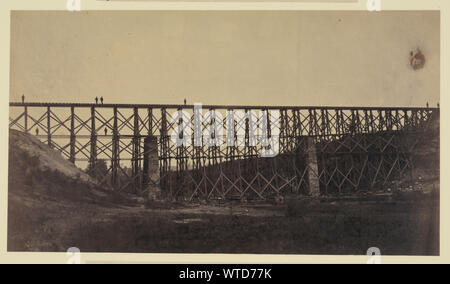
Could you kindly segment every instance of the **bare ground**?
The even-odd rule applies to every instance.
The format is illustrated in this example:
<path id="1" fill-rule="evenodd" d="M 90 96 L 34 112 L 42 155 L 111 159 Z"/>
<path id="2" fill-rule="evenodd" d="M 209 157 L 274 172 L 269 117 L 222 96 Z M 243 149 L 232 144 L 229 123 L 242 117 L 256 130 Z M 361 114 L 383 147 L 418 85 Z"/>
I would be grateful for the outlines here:
<path id="1" fill-rule="evenodd" d="M 65 202 L 51 200 L 47 197 L 10 194 L 9 215 L 8 251 L 39 251 L 62 252 L 71 247 L 78 247 L 84 252 L 187 253 L 253 253 L 276 254 L 344 254 L 362 255 L 371 247 L 379 247 L 384 255 L 439 255 L 439 221 L 437 197 L 432 195 L 425 196 L 421 195 L 404 199 L 385 201 L 339 201 L 318 203 L 309 201 L 293 200 L 283 205 L 264 204 L 242 205 L 235 204 L 217 205 L 176 205 L 160 204 L 159 209 L 149 209 L 142 205 L 128 206 L 113 204 L 104 204 Z"/>

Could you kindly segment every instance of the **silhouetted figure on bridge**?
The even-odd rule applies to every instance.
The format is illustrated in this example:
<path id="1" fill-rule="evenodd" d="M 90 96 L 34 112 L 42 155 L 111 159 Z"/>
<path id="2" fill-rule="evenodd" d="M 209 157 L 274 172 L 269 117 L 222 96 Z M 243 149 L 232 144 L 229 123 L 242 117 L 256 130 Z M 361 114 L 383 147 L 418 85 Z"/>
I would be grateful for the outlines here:
<path id="1" fill-rule="evenodd" d="M 184 100 L 184 105 L 188 104 L 187 103 L 187 100 L 185 98 Z"/>
<path id="2" fill-rule="evenodd" d="M 96 104 L 98 104 L 98 97 L 96 97 L 95 100 Z"/>
<path id="3" fill-rule="evenodd" d="M 104 131 L 105 133 L 105 137 L 107 135 L 108 131 L 106 127 L 105 127 Z"/>
<path id="4" fill-rule="evenodd" d="M 429 107 L 429 103 L 427 101 L 426 106 L 428 109 Z"/>
<path id="5" fill-rule="evenodd" d="M 103 97 L 102 96 L 100 99 L 102 106 L 104 101 Z"/>
<path id="6" fill-rule="evenodd" d="M 39 136 L 39 128 L 36 128 L 36 136 Z"/>
<path id="7" fill-rule="evenodd" d="M 25 96 L 23 95 L 22 95 L 22 102 L 23 104 L 25 100 Z"/>

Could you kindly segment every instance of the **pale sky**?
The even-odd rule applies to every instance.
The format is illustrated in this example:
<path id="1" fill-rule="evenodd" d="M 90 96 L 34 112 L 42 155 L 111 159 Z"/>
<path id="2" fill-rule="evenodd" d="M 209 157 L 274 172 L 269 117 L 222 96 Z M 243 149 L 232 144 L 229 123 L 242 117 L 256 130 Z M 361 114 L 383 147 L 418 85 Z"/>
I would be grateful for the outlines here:
<path id="1" fill-rule="evenodd" d="M 428 100 L 432 106 L 440 100 L 440 12 L 331 12 L 315 11 L 264 12 L 260 11 L 248 12 L 206 11 L 202 12 L 129 12 L 21 12 L 12 12 L 11 26 L 11 100 L 18 101 L 24 93 L 27 101 L 62 102 L 94 102 L 93 98 L 103 96 L 106 103 L 182 104 L 185 97 L 189 103 L 247 105 L 287 105 L 300 106 L 319 105 L 342 106 L 424 106 Z M 428 61 L 423 69 L 415 71 L 409 66 L 409 51 L 420 48 Z"/>

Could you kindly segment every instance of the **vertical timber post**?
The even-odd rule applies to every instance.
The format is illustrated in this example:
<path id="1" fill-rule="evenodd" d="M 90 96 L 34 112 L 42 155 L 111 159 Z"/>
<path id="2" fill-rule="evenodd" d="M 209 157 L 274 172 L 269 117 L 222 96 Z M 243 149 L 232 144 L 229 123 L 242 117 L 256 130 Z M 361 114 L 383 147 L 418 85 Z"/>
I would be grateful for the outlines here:
<path id="1" fill-rule="evenodd" d="M 118 112 L 117 107 L 114 107 L 113 114 L 113 126 L 112 157 L 111 165 L 112 173 L 112 185 L 114 189 L 117 189 L 117 185 L 118 163 L 118 119 L 117 114 Z"/>
<path id="2" fill-rule="evenodd" d="M 70 161 L 73 163 L 75 163 L 75 138 L 76 140 L 75 133 L 75 117 L 74 119 L 75 113 L 73 105 L 71 108 L 71 114 L 70 121 L 71 119 L 70 134 Z"/>
<path id="3" fill-rule="evenodd" d="M 309 190 L 309 194 L 314 197 L 318 197 L 320 194 L 320 187 L 319 172 L 317 158 L 317 153 L 316 148 L 315 141 L 314 137 L 306 137 L 307 141 L 307 162 L 308 174 Z"/>
<path id="4" fill-rule="evenodd" d="M 342 129 L 340 117 L 340 110 L 338 109 L 335 110 L 336 124 L 336 133 L 340 138 L 341 133 L 345 132 Z"/>
<path id="5" fill-rule="evenodd" d="M 308 134 L 311 136 L 315 135 L 313 128 L 314 130 L 314 118 L 312 113 L 312 109 L 308 109 L 309 116 L 308 114 L 309 129 Z"/>
<path id="6" fill-rule="evenodd" d="M 24 108 L 24 121 L 25 119 L 24 123 L 25 131 L 27 133 L 29 132 L 28 125 L 28 109 L 26 105 Z"/>
<path id="7" fill-rule="evenodd" d="M 90 168 L 94 173 L 95 174 L 96 165 L 97 161 L 97 146 L 96 127 L 96 117 L 95 108 L 93 105 L 91 108 L 91 125 L 90 150 Z"/>
<path id="8" fill-rule="evenodd" d="M 164 187 L 165 192 L 164 195 L 166 194 L 172 198 L 174 197 L 172 188 L 173 180 L 172 182 L 173 176 L 171 172 L 171 158 L 169 141 L 167 123 L 167 108 L 161 108 L 161 122 L 160 139 L 161 149 L 162 161 L 162 165 L 160 170 L 161 176 L 166 176 L 165 186 L 168 186 L 168 192 L 166 191 L 166 187 Z"/>
<path id="9" fill-rule="evenodd" d="M 148 136 L 152 136 L 153 134 L 153 110 L 154 109 L 150 108 L 148 110 Z"/>
<path id="10" fill-rule="evenodd" d="M 136 106 L 134 109 L 134 125 L 133 146 L 133 156 L 132 160 L 133 166 L 133 185 L 135 192 L 139 195 L 141 195 L 141 191 L 140 184 L 141 184 L 140 177 L 139 163 L 140 147 L 140 139 L 139 134 L 140 136 L 139 125 L 139 114 L 138 109 Z"/>
<path id="11" fill-rule="evenodd" d="M 48 146 L 52 148 L 52 144 L 51 129 L 51 111 L 50 107 L 47 107 L 47 138 Z"/>

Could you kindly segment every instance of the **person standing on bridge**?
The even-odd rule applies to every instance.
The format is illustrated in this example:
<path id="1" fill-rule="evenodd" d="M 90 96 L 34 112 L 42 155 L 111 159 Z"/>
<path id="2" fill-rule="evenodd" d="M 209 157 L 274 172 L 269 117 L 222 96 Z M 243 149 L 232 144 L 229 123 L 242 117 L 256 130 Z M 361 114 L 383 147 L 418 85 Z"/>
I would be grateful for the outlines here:
<path id="1" fill-rule="evenodd" d="M 100 99 L 102 106 L 104 101 L 103 97 L 102 96 Z"/>
<path id="2" fill-rule="evenodd" d="M 108 131 L 106 127 L 105 126 L 104 133 L 105 131 L 105 136 L 107 136 Z"/>
<path id="3" fill-rule="evenodd" d="M 25 96 L 23 95 L 22 95 L 22 102 L 23 104 L 25 100 Z"/>
<path id="4" fill-rule="evenodd" d="M 95 100 L 96 104 L 98 104 L 98 97 L 96 97 Z"/>
<path id="5" fill-rule="evenodd" d="M 36 136 L 39 136 L 39 128 L 36 128 Z"/>

